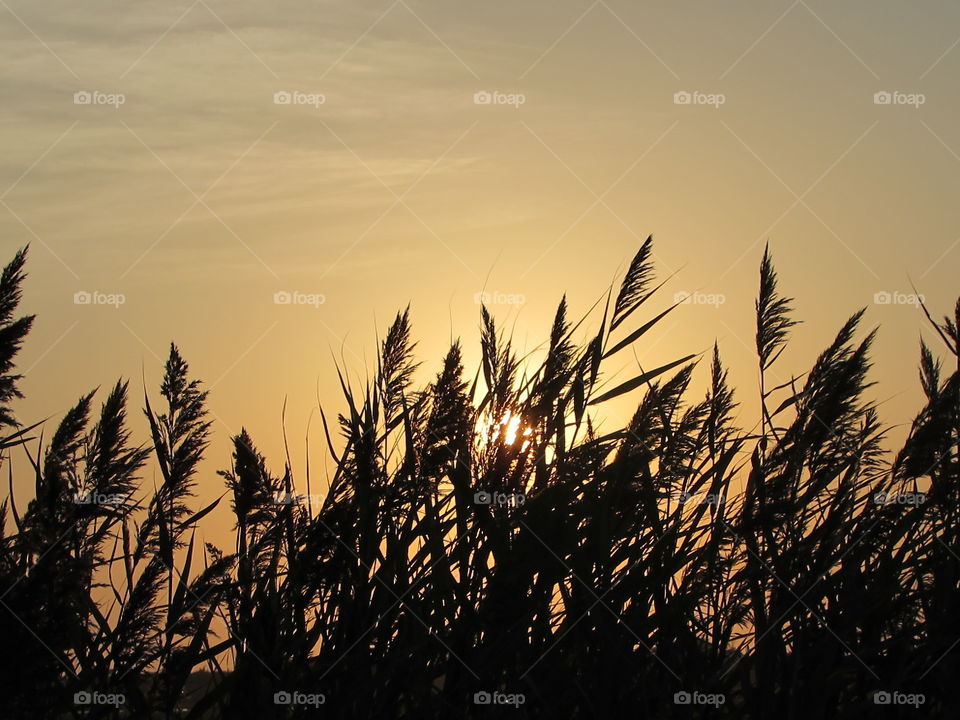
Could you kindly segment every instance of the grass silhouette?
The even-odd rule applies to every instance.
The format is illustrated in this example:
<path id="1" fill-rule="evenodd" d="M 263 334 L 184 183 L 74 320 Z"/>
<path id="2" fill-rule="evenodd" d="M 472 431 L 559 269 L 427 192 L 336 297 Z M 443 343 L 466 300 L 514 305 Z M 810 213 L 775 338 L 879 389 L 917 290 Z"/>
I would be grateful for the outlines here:
<path id="1" fill-rule="evenodd" d="M 954 691 L 960 634 L 960 465 L 960 301 L 954 317 L 931 322 L 945 346 L 949 368 L 922 344 L 919 374 L 926 399 L 901 450 L 885 451 L 884 428 L 868 395 L 872 333 L 861 332 L 862 310 L 848 319 L 806 372 L 775 388 L 768 381 L 794 326 L 790 299 L 781 295 L 769 250 L 763 256 L 756 309 L 761 416 L 753 433 L 732 422 L 737 400 L 716 347 L 708 360 L 709 388 L 703 399 L 688 398 L 697 357 L 689 355 L 610 387 L 604 378 L 605 361 L 634 347 L 674 306 L 638 319 L 657 292 L 649 238 L 637 252 L 617 292 L 608 292 L 598 334 L 581 345 L 563 299 L 556 313 L 543 362 L 528 366 L 483 308 L 480 369 L 468 376 L 458 342 L 451 346 L 433 383 L 414 387 L 415 349 L 408 310 L 398 314 L 381 344 L 375 377 L 358 389 L 339 373 L 344 410 L 322 420 L 335 470 L 320 494 L 311 477 L 273 476 L 246 430 L 233 438 L 232 467 L 220 473 L 235 517 L 235 548 L 197 547 L 196 530 L 219 501 L 200 509 L 192 499 L 210 430 L 204 389 L 172 345 L 158 401 L 143 398 L 152 437 L 136 445 L 127 426 L 128 385 L 118 382 L 97 411 L 91 392 L 66 414 L 49 440 L 17 422 L 10 405 L 19 396 L 14 361 L 33 319 L 16 317 L 27 252 L 18 253 L 0 276 L 0 444 L 5 454 L 24 451 L 35 476 L 35 494 L 21 514 L 11 491 L 0 508 L 0 676 L 3 717 L 272 718 L 696 717 L 779 718 L 960 717 L 960 699 Z M 600 435 L 591 418 L 606 402 L 636 394 L 636 411 L 623 427 Z M 151 461 L 159 468 L 163 484 L 147 489 L 140 474 Z"/>

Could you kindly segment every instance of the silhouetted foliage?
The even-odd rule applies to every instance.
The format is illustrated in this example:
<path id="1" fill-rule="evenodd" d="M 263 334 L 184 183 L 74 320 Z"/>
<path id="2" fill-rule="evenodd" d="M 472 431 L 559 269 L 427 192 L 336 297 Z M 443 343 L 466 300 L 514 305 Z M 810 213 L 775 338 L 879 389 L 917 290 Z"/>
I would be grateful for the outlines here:
<path id="1" fill-rule="evenodd" d="M 196 545 L 196 528 L 218 503 L 193 507 L 209 433 L 205 391 L 173 344 L 161 384 L 162 410 L 145 397 L 151 448 L 133 445 L 127 425 L 127 383 L 118 382 L 94 416 L 93 393 L 82 396 L 45 443 L 18 424 L 9 403 L 19 397 L 13 362 L 33 318 L 15 319 L 26 254 L 20 251 L 0 276 L 0 425 L 12 430 L 0 448 L 25 452 L 35 477 L 35 495 L 21 515 L 11 494 L 0 508 L 0 605 L 2 717 L 377 718 L 767 718 L 959 717 L 953 679 L 960 670 L 960 457 L 960 301 L 953 317 L 931 322 L 954 368 L 921 343 L 920 380 L 925 399 L 902 449 L 888 453 L 876 405 L 869 399 L 872 332 L 862 333 L 863 311 L 855 312 L 804 374 L 788 375 L 777 364 L 794 328 L 790 298 L 781 296 L 769 248 L 762 259 L 755 322 L 762 414 L 752 432 L 734 424 L 738 401 L 715 345 L 702 400 L 688 397 L 699 359 L 691 354 L 613 384 L 604 362 L 637 344 L 676 304 L 629 329 L 625 326 L 655 293 L 651 238 L 635 255 L 618 290 L 609 289 L 597 334 L 580 344 L 565 298 L 560 303 L 540 362 L 519 358 L 485 306 L 481 314 L 481 364 L 472 380 L 465 375 L 460 342 L 453 342 L 433 381 L 418 389 L 409 308 L 398 314 L 381 344 L 375 376 L 358 389 L 337 369 L 345 406 L 332 423 L 321 408 L 325 442 L 335 465 L 324 492 L 314 496 L 309 474 L 298 483 L 288 463 L 274 476 L 246 430 L 234 437 L 231 467 L 220 474 L 236 520 L 232 552 Z M 636 409 L 624 426 L 600 433 L 593 422 L 600 405 L 636 393 Z M 140 475 L 152 452 L 162 483 L 149 489 Z"/>

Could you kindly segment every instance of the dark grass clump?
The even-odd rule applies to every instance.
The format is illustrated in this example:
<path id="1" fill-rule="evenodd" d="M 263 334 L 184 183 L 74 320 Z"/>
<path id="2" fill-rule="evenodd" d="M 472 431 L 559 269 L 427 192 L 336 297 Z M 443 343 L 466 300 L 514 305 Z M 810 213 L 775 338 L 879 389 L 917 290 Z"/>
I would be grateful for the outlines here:
<path id="1" fill-rule="evenodd" d="M 736 397 L 717 347 L 705 361 L 692 354 L 612 384 L 605 376 L 606 361 L 635 347 L 674 307 L 646 312 L 656 290 L 650 239 L 637 252 L 617 292 L 608 292 L 596 336 L 577 342 L 580 327 L 561 300 L 539 365 L 519 356 L 485 307 L 482 312 L 481 367 L 468 376 L 455 341 L 430 384 L 415 387 L 415 352 L 409 310 L 398 314 L 381 344 L 375 376 L 357 388 L 340 375 L 344 406 L 335 418 L 320 412 L 334 471 L 318 494 L 315 479 L 272 474 L 246 430 L 234 438 L 232 463 L 219 479 L 197 473 L 210 434 L 205 391 L 172 345 L 157 407 L 144 397 L 151 433 L 148 445 L 136 445 L 127 428 L 127 384 L 117 383 L 98 410 L 85 394 L 46 442 L 16 420 L 10 405 L 19 395 L 13 363 L 33 318 L 16 318 L 26 252 L 18 253 L 0 278 L 0 448 L 26 452 L 35 475 L 35 495 L 21 514 L 11 493 L 0 508 L 1 717 L 272 718 L 771 718 L 960 717 L 955 681 L 960 671 L 960 373 L 960 312 L 934 324 L 950 366 L 922 344 L 919 376 L 926 399 L 901 450 L 890 454 L 870 389 L 872 331 L 862 332 L 863 310 L 852 315 L 806 371 L 777 384 L 778 361 L 796 323 L 767 251 L 761 263 L 756 334 L 762 411 L 751 431 L 734 425 Z M 196 544 L 196 528 L 217 504 L 195 508 L 196 483 L 223 482 L 235 517 L 235 546 L 226 551 Z M 630 394 L 637 408 L 625 426 L 601 434 L 593 423 L 606 402 Z M 689 386 L 701 360 L 709 382 L 705 397 L 690 398 Z M 161 484 L 148 488 L 141 477 L 148 462 L 158 467 Z"/>

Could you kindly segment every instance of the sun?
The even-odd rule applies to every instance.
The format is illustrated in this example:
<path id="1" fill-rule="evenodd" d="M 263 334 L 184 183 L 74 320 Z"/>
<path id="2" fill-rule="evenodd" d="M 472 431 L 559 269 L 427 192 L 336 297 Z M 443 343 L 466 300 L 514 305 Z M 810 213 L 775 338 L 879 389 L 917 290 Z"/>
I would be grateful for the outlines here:
<path id="1" fill-rule="evenodd" d="M 521 450 L 525 450 L 528 446 L 533 433 L 531 428 L 523 425 L 522 416 L 510 409 L 506 409 L 498 421 L 488 413 L 478 422 L 478 434 L 488 442 L 493 441 L 498 437 L 502 438 L 503 443 L 510 446 L 514 446 L 522 440 Z"/>

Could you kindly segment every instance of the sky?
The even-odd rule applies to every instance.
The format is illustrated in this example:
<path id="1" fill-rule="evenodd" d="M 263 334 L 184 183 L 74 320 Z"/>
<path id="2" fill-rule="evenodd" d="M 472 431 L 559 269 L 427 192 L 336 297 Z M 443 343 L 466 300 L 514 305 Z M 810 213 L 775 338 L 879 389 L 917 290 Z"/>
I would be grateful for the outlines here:
<path id="1" fill-rule="evenodd" d="M 276 472 L 282 470 L 281 412 L 284 402 L 294 470 L 302 473 L 308 423 L 313 468 L 325 462 L 315 408 L 340 409 L 334 362 L 362 382 L 392 316 L 409 303 L 425 381 L 436 373 L 451 338 L 463 338 L 471 370 L 478 358 L 480 299 L 529 351 L 545 341 L 556 305 L 566 292 L 574 315 L 587 311 L 621 273 L 646 236 L 653 234 L 658 272 L 669 279 L 650 315 L 689 295 L 616 371 L 622 377 L 719 344 L 743 403 L 741 423 L 751 428 L 757 416 L 753 302 L 763 245 L 768 242 L 801 324 L 773 376 L 782 381 L 807 369 L 849 314 L 865 306 L 867 328 L 879 326 L 872 393 L 897 437 L 920 405 L 916 366 L 919 337 L 937 343 L 918 310 L 917 292 L 939 316 L 956 301 L 960 246 L 960 131 L 956 79 L 960 74 L 960 6 L 950 2 L 629 2 L 617 0 L 455 2 L 302 0 L 264 4 L 240 0 L 38 2 L 0 0 L 0 256 L 31 244 L 23 309 L 39 316 L 19 359 L 26 398 L 14 407 L 23 422 L 57 418 L 84 392 L 128 378 L 137 408 L 146 389 L 156 399 L 166 350 L 173 340 L 209 391 L 215 435 L 201 481 L 204 500 L 223 488 L 214 471 L 229 464 L 228 437 L 246 426 Z M 21 507 L 32 486 L 17 484 Z"/>

